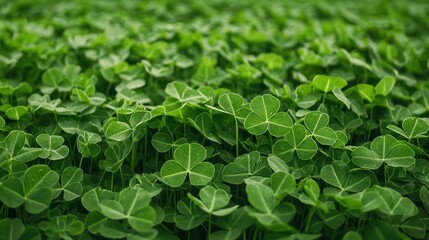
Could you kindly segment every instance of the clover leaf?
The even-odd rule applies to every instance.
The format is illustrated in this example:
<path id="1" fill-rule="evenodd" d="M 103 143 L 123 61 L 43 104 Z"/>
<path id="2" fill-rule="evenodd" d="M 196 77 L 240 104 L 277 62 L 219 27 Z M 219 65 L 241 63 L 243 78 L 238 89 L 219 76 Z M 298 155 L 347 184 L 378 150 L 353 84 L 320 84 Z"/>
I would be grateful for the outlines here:
<path id="1" fill-rule="evenodd" d="M 284 136 L 284 139 L 279 140 L 273 145 L 272 149 L 274 154 L 280 158 L 286 161 L 290 161 L 294 156 L 295 152 L 299 158 L 303 160 L 309 160 L 317 153 L 318 149 L 316 142 L 312 139 L 303 125 L 299 124 L 294 124 L 291 128 L 289 132 Z"/>
<path id="2" fill-rule="evenodd" d="M 238 116 L 238 112 L 240 108 L 244 105 L 244 101 L 243 97 L 237 94 L 233 93 L 224 93 L 219 97 L 218 102 L 219 106 L 226 112 L 231 115 L 235 117 Z"/>
<path id="3" fill-rule="evenodd" d="M 91 211 L 89 212 L 96 211 L 101 212 L 101 203 L 105 200 L 112 199 L 113 197 L 113 192 L 98 187 L 88 191 L 82 196 L 81 201 L 86 210 Z"/>
<path id="4" fill-rule="evenodd" d="M 15 208 L 25 203 L 25 208 L 29 213 L 36 214 L 41 212 L 49 207 L 53 193 L 52 188 L 58 181 L 59 177 L 57 173 L 45 165 L 34 165 L 25 171 L 24 175 L 20 178 L 15 177 L 9 178 L 0 185 L 0 200 L 7 206 Z"/>
<path id="5" fill-rule="evenodd" d="M 80 221 L 77 216 L 70 214 L 66 215 L 58 216 L 51 217 L 50 221 L 44 221 L 40 222 L 39 227 L 41 229 L 51 238 L 59 238 L 68 239 L 72 236 L 76 236 L 81 234 L 84 230 L 84 223 Z"/>
<path id="6" fill-rule="evenodd" d="M 132 130 L 130 126 L 126 123 L 111 119 L 113 120 L 106 122 L 106 123 L 103 128 L 105 136 L 109 139 L 111 139 L 118 142 L 123 141 L 127 139 L 131 136 L 132 132 Z"/>
<path id="7" fill-rule="evenodd" d="M 98 134 L 90 132 L 85 131 L 82 133 L 80 133 L 77 139 L 77 147 L 80 153 L 85 157 L 91 157 L 89 156 L 95 157 L 100 153 L 101 149 L 101 148 L 97 143 L 101 142 L 102 140 L 100 136 Z"/>
<path id="8" fill-rule="evenodd" d="M 291 117 L 287 113 L 283 112 L 277 112 L 280 108 L 280 101 L 275 97 L 269 94 L 264 95 L 255 97 L 250 104 L 250 108 L 251 112 L 245 119 L 244 123 L 244 127 L 252 134 L 256 135 L 260 135 L 264 133 L 268 130 L 271 135 L 278 137 L 285 135 L 289 130 L 293 123 Z"/>
<path id="9" fill-rule="evenodd" d="M 83 170 L 79 168 L 73 167 L 68 167 L 63 170 L 63 172 L 61 178 L 61 186 L 64 193 L 64 200 L 69 201 L 73 200 L 82 195 L 83 191 L 82 181 L 83 179 Z"/>
<path id="10" fill-rule="evenodd" d="M 259 223 L 266 228 L 278 232 L 292 232 L 296 230 L 291 226 L 288 223 L 293 217 L 295 213 L 295 208 L 292 204 L 288 203 L 283 203 L 279 205 L 276 200 L 273 190 L 269 187 L 257 181 L 249 179 L 246 179 L 246 191 L 249 201 L 252 206 L 246 206 L 246 212 Z"/>
<path id="11" fill-rule="evenodd" d="M 369 209 L 363 208 L 362 211 L 375 210 L 380 212 L 389 216 L 398 216 L 409 217 L 414 216 L 417 212 L 417 208 L 413 202 L 407 197 L 402 197 L 400 193 L 388 187 L 383 187 L 377 185 L 365 191 L 362 197 L 362 201 L 364 205 L 368 205 L 367 202 L 377 203 L 378 204 Z"/>
<path id="12" fill-rule="evenodd" d="M 254 151 L 247 154 L 244 154 L 236 158 L 233 162 L 226 165 L 222 172 L 222 180 L 229 183 L 234 184 L 240 184 L 244 182 L 244 179 L 250 176 L 255 175 L 263 176 L 264 175 L 269 174 L 267 162 L 261 158 L 260 153 L 256 151 Z"/>
<path id="13" fill-rule="evenodd" d="M 211 186 L 206 186 L 199 191 L 199 195 L 200 199 L 196 198 L 190 193 L 188 193 L 188 197 L 201 209 L 210 215 L 219 216 L 225 216 L 231 213 L 237 209 L 238 205 L 233 206 L 231 207 L 225 208 L 228 204 L 230 200 L 230 197 L 226 191 L 222 189 L 217 189 Z"/>
<path id="14" fill-rule="evenodd" d="M 150 230 L 154 223 L 156 219 L 156 213 L 154 209 L 150 206 L 149 206 L 151 198 L 148 192 L 142 189 L 138 188 L 125 188 L 120 192 L 119 197 L 119 201 L 106 199 L 101 202 L 100 207 L 102 213 L 107 217 L 111 219 L 116 220 L 126 219 L 133 229 L 140 232 L 144 232 Z"/>
<path id="15" fill-rule="evenodd" d="M 68 156 L 69 150 L 68 146 L 62 144 L 64 143 L 64 137 L 57 135 L 41 134 L 36 137 L 36 142 L 43 148 L 43 152 L 40 155 L 41 158 L 47 158 L 51 160 L 59 160 L 64 158 Z"/>
<path id="16" fill-rule="evenodd" d="M 190 123 L 206 138 L 212 141 L 220 144 L 221 142 L 219 137 L 215 134 L 214 133 L 214 124 L 212 119 L 208 113 L 202 113 L 195 118 L 195 120 L 189 118 Z"/>
<path id="17" fill-rule="evenodd" d="M 13 107 L 9 108 L 6 112 L 6 115 L 9 119 L 19 121 L 28 111 L 27 107 L 23 106 L 16 106 L 18 107 Z"/>
<path id="18" fill-rule="evenodd" d="M 400 135 L 408 139 L 419 138 L 426 138 L 425 134 L 429 131 L 429 124 L 424 120 L 420 118 L 414 117 L 408 117 L 403 120 L 402 125 L 402 129 L 394 125 L 388 125 L 387 128 Z"/>
<path id="19" fill-rule="evenodd" d="M 215 170 L 213 164 L 206 162 L 202 162 L 207 158 L 207 153 L 205 149 L 202 145 L 195 143 L 187 144 L 180 145 L 174 152 L 174 160 L 170 160 L 164 163 L 161 169 L 160 173 L 163 180 L 166 184 L 172 187 L 180 187 L 185 181 L 187 176 L 189 175 L 189 179 L 191 184 L 196 186 L 200 185 L 204 185 L 210 182 L 214 175 Z"/>
<path id="20" fill-rule="evenodd" d="M 373 140 L 369 148 L 363 146 L 357 147 L 353 152 L 353 156 L 352 161 L 358 166 L 365 169 L 376 169 L 380 167 L 384 162 L 388 165 L 392 167 L 409 167 L 413 165 L 415 161 L 414 155 L 415 155 L 414 151 L 406 145 L 397 141 L 393 136 L 389 135 L 385 135 L 377 137 Z"/>
<path id="21" fill-rule="evenodd" d="M 177 214 L 174 218 L 174 221 L 178 228 L 182 229 L 187 231 L 197 227 L 203 223 L 205 222 L 208 217 L 200 208 L 197 208 L 195 204 L 188 198 L 186 198 L 181 200 L 177 203 L 177 207 L 178 211 L 181 214 Z"/>
<path id="22" fill-rule="evenodd" d="M 332 164 L 324 166 L 321 170 L 320 175 L 323 180 L 328 183 L 338 188 L 342 191 L 353 192 L 359 192 L 363 191 L 369 187 L 371 183 L 370 177 L 363 172 L 355 171 L 351 173 L 348 165 L 341 161 L 334 161 Z"/>
<path id="23" fill-rule="evenodd" d="M 336 87 L 340 89 L 341 89 L 346 86 L 347 86 L 347 83 L 343 78 L 339 77 L 332 77 L 324 75 L 317 75 L 313 78 L 312 82 L 313 86 L 322 91 L 325 93 L 330 92 Z"/>
<path id="24" fill-rule="evenodd" d="M 317 112 L 310 112 L 305 115 L 304 120 L 306 126 L 318 142 L 323 145 L 334 145 L 337 140 L 337 135 L 334 131 L 334 130 L 328 127 L 329 120 L 329 116 L 325 113 Z"/>
<path id="25" fill-rule="evenodd" d="M 20 219 L 17 218 L 13 219 L 6 218 L 0 220 L 0 231 L 2 234 L 1 239 L 19 240 L 25 231 L 25 226 Z"/>
<path id="26" fill-rule="evenodd" d="M 386 76 L 379 81 L 375 87 L 375 91 L 377 95 L 387 96 L 392 90 L 395 84 L 395 80 L 394 78 L 390 76 Z"/>

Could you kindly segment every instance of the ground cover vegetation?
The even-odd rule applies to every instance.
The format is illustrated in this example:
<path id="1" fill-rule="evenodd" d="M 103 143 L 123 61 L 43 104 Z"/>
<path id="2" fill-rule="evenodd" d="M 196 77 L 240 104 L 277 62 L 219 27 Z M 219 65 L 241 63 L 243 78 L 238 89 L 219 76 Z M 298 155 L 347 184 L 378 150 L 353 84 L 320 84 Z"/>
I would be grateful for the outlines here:
<path id="1" fill-rule="evenodd" d="M 429 34 L 429 5 L 427 1 L 222 1 L 177 1 L 171 0 L 149 1 L 24 1 L 0 1 L 0 239 L 226 239 L 390 239 L 428 239 L 429 221 Z"/>

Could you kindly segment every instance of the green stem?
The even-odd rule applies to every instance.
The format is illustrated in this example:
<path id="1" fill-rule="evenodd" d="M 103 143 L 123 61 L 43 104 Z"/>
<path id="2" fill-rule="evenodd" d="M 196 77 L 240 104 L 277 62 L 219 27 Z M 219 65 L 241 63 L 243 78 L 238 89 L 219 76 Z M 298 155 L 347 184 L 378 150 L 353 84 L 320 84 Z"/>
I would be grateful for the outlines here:
<path id="1" fill-rule="evenodd" d="M 98 183 L 98 186 L 100 186 L 106 172 L 105 169 L 102 174 Z"/>
<path id="2" fill-rule="evenodd" d="M 113 191 L 114 183 L 114 174 L 112 171 L 111 178 L 111 191 Z"/>
<path id="3" fill-rule="evenodd" d="M 252 239 L 255 240 L 258 238 L 256 237 L 260 235 L 259 234 L 260 229 L 258 228 L 256 228 L 253 233 Z"/>
<path id="4" fill-rule="evenodd" d="M 373 117 L 373 107 L 371 103 L 370 108 L 371 106 L 370 114 L 369 127 L 370 129 L 368 130 L 367 141 L 370 141 L 371 134 L 372 128 L 371 130 L 371 125 Z"/>
<path id="5" fill-rule="evenodd" d="M 316 210 L 316 208 L 314 207 L 312 207 L 309 212 L 305 221 L 305 225 L 304 232 L 307 232 L 309 228 L 311 220 Z"/>
<path id="6" fill-rule="evenodd" d="M 209 215 L 208 230 L 208 235 L 207 233 L 208 238 L 207 236 L 208 240 L 212 239 L 211 238 L 211 235 L 210 237 L 211 233 L 212 224 L 211 219 L 212 215 L 210 213 Z"/>
<path id="7" fill-rule="evenodd" d="M 135 173 L 135 169 L 137 162 L 137 142 L 134 142 L 132 148 L 132 149 L 131 166 L 133 174 Z"/>
<path id="8" fill-rule="evenodd" d="M 384 171 L 384 183 L 386 184 L 388 180 L 387 171 L 386 170 L 386 166 L 385 164 L 383 169 Z"/>
<path id="9" fill-rule="evenodd" d="M 123 175 L 122 167 L 120 168 L 119 168 L 121 180 L 121 185 L 123 189 L 125 187 L 125 183 Z"/>
<path id="10" fill-rule="evenodd" d="M 142 173 L 143 171 L 143 170 L 145 166 L 146 161 L 147 161 L 148 146 L 147 142 L 148 144 L 148 138 L 147 129 L 147 125 L 146 127 L 145 131 L 146 129 L 144 144 L 144 157 L 143 162 Z"/>
<path id="11" fill-rule="evenodd" d="M 235 123 L 235 141 L 236 153 L 236 157 L 240 156 L 239 155 L 239 144 L 238 133 L 239 135 L 238 128 L 238 120 L 235 118 L 234 117 Z"/>
<path id="12" fill-rule="evenodd" d="M 83 168 L 81 167 L 83 162 L 84 157 L 82 154 L 80 160 L 79 164 L 79 168 Z"/>
<path id="13" fill-rule="evenodd" d="M 156 151 L 155 160 L 155 166 L 157 170 L 158 168 L 158 163 L 159 157 L 159 153 L 160 152 Z"/>

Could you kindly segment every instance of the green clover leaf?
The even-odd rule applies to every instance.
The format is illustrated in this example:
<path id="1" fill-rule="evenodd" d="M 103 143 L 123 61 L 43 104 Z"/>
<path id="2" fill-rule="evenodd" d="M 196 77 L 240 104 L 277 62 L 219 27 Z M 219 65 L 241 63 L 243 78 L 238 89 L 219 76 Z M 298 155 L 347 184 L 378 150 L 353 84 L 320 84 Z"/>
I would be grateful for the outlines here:
<path id="1" fill-rule="evenodd" d="M 261 159 L 260 152 L 254 151 L 247 154 L 244 154 L 236 158 L 233 162 L 226 165 L 222 172 L 222 180 L 229 183 L 237 185 L 243 183 L 245 178 L 253 175 L 257 175 L 261 176 L 269 174 L 268 166 L 266 161 Z"/>
<path id="2" fill-rule="evenodd" d="M 329 116 L 325 113 L 317 112 L 310 112 L 306 114 L 304 118 L 304 122 L 306 126 L 318 142 L 323 145 L 334 145 L 337 140 L 337 135 L 334 130 L 328 127 L 329 120 Z"/>
<path id="3" fill-rule="evenodd" d="M 361 146 L 357 148 L 353 151 L 353 156 L 352 161 L 358 166 L 365 169 L 376 169 L 380 167 L 384 162 L 388 165 L 392 167 L 409 167 L 413 165 L 415 161 L 414 155 L 415 155 L 414 151 L 406 145 L 397 141 L 393 136 L 389 135 L 383 135 L 385 136 L 380 136 L 374 139 L 371 144 L 369 149 L 365 147 Z"/>
<path id="4" fill-rule="evenodd" d="M 210 215 L 221 216 L 225 216 L 231 213 L 238 208 L 238 205 L 233 206 L 228 208 L 225 208 L 228 204 L 230 200 L 230 197 L 226 191 L 222 189 L 217 189 L 211 186 L 206 186 L 199 191 L 199 195 L 200 199 L 196 198 L 190 193 L 188 193 L 188 197 L 201 209 Z"/>
<path id="5" fill-rule="evenodd" d="M 279 140 L 273 145 L 272 149 L 274 154 L 285 161 L 289 161 L 293 159 L 295 152 L 301 160 L 309 160 L 317 153 L 318 149 L 316 142 L 308 135 L 307 131 L 303 125 L 299 124 L 294 124 L 291 128 L 289 132 L 284 136 L 284 139 Z"/>
<path id="6" fill-rule="evenodd" d="M 68 146 L 64 145 L 62 145 L 64 142 L 64 137 L 57 135 L 41 134 L 36 137 L 36 142 L 43 148 L 43 152 L 40 155 L 41 158 L 47 158 L 51 160 L 59 160 L 64 158 L 68 156 L 69 150 Z"/>
<path id="7" fill-rule="evenodd" d="M 264 94 L 266 95 L 256 97 L 251 101 L 250 106 L 251 113 L 246 117 L 244 123 L 244 127 L 252 134 L 256 135 L 260 135 L 264 133 L 268 130 L 272 136 L 280 137 L 286 134 L 289 130 L 293 123 L 291 117 L 287 113 L 283 112 L 277 112 L 280 108 L 280 101 L 275 97 L 269 94 Z"/>
<path id="8" fill-rule="evenodd" d="M 166 184 L 172 187 L 178 187 L 182 185 L 185 181 L 187 176 L 189 175 L 189 179 L 192 185 L 198 186 L 207 184 L 211 181 L 214 175 L 215 170 L 213 164 L 206 162 L 202 162 L 206 159 L 207 153 L 204 147 L 199 144 L 193 143 L 191 144 L 184 144 L 178 147 L 174 152 L 174 160 L 170 160 L 164 163 L 161 169 L 160 173 L 163 180 Z"/>

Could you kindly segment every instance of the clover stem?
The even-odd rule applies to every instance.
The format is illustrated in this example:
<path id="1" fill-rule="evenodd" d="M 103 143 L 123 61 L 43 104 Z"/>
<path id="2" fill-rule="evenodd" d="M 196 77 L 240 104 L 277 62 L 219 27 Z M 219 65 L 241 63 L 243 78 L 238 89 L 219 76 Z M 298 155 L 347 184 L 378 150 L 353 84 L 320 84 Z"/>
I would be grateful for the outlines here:
<path id="1" fill-rule="evenodd" d="M 238 122 L 237 118 L 234 118 L 235 122 L 235 141 L 236 153 L 236 157 L 238 157 L 239 153 L 239 147 L 238 143 L 239 145 L 238 134 Z"/>
<path id="2" fill-rule="evenodd" d="M 371 125 L 373 117 L 373 109 L 372 102 L 370 106 L 371 108 L 370 113 L 370 117 L 369 121 L 370 127 L 369 125 L 370 129 L 368 130 L 367 141 L 371 140 L 370 139 L 371 133 Z"/>
<path id="3" fill-rule="evenodd" d="M 63 170 L 64 168 L 65 161 L 62 161 L 60 169 Z"/>
<path id="4" fill-rule="evenodd" d="M 100 186 L 106 172 L 105 169 L 102 174 L 98 183 L 98 186 Z"/>
<path id="5" fill-rule="evenodd" d="M 147 161 L 148 146 L 147 142 L 148 144 L 148 137 L 147 130 L 147 126 L 144 128 L 146 128 L 145 130 L 146 134 L 145 132 L 144 148 L 144 153 L 143 166 L 142 168 L 146 167 L 145 166 L 146 161 Z M 143 173 L 143 168 L 142 171 Z"/>
<path id="6" fill-rule="evenodd" d="M 252 238 L 254 240 L 258 239 L 257 238 L 257 236 L 259 236 L 260 229 L 258 228 L 257 227 L 254 231 Z"/>
<path id="7" fill-rule="evenodd" d="M 121 185 L 123 189 L 125 185 L 125 183 L 123 175 L 122 167 L 119 168 L 119 169 L 121 180 Z"/>
<path id="8" fill-rule="evenodd" d="M 184 131 L 183 129 L 184 133 L 184 136 L 186 136 L 186 124 L 184 122 Z"/>
<path id="9" fill-rule="evenodd" d="M 386 185 L 387 180 L 388 180 L 386 168 L 386 165 L 384 165 L 384 172 L 383 170 L 384 174 L 384 179 Z"/>
<path id="10" fill-rule="evenodd" d="M 82 154 L 80 160 L 79 164 L 79 168 L 81 168 L 83 161 L 84 157 Z M 63 160 L 63 162 L 64 162 L 64 161 Z"/>
<path id="11" fill-rule="evenodd" d="M 212 224 L 211 219 L 212 215 L 210 213 L 209 216 L 208 228 L 208 232 L 207 236 L 209 237 L 206 237 L 210 240 L 211 238 L 210 234 L 211 236 L 211 232 Z"/>
<path id="12" fill-rule="evenodd" d="M 158 163 L 159 157 L 159 153 L 160 152 L 156 151 L 155 160 L 155 168 L 158 169 Z"/>
<path id="13" fill-rule="evenodd" d="M 0 213 L 1 213 L 4 215 L 1 217 L 6 218 L 7 216 L 6 217 L 4 213 L 5 207 L 4 203 L 0 209 Z"/>
<path id="14" fill-rule="evenodd" d="M 131 166 L 133 174 L 135 173 L 135 168 L 137 160 L 137 155 L 136 157 L 137 151 L 137 142 L 134 142 L 132 148 Z"/>
<path id="15" fill-rule="evenodd" d="M 311 220 L 315 212 L 316 208 L 314 207 L 312 207 L 309 212 L 309 213 L 306 218 L 305 221 L 305 225 L 304 232 L 307 232 L 310 225 Z"/>
<path id="16" fill-rule="evenodd" d="M 112 171 L 111 178 L 111 191 L 113 191 L 114 179 L 114 174 Z"/>
<path id="17" fill-rule="evenodd" d="M 90 176 L 92 174 L 93 164 L 94 160 L 93 162 L 93 159 L 90 159 L 90 163 L 89 174 Z"/>
<path id="18" fill-rule="evenodd" d="M 177 206 L 176 193 L 176 191 L 173 191 L 173 194 L 174 206 Z"/>
<path id="19" fill-rule="evenodd" d="M 322 103 L 325 104 L 325 101 L 327 93 L 325 92 L 323 96 L 323 100 Z"/>
<path id="20" fill-rule="evenodd" d="M 106 90 L 106 95 L 109 94 L 110 90 L 112 86 L 112 84 L 110 81 L 109 83 Z"/>

